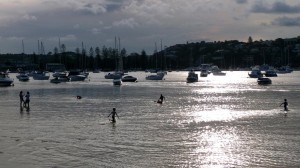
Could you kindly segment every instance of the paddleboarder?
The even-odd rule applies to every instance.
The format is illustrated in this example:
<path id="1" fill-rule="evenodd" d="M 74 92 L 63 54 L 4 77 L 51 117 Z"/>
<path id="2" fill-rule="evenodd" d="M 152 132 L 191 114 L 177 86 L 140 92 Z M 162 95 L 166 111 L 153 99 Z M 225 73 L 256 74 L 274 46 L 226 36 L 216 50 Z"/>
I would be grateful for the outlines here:
<path id="1" fill-rule="evenodd" d="M 116 115 L 119 119 L 119 116 L 117 115 L 116 108 L 113 108 L 113 111 L 110 113 L 108 117 L 112 116 L 111 122 L 115 123 L 116 121 L 115 117 Z"/>
<path id="2" fill-rule="evenodd" d="M 161 94 L 157 102 L 158 103 L 162 104 L 165 99 L 165 97 Z"/>
<path id="3" fill-rule="evenodd" d="M 284 108 L 284 111 L 288 111 L 288 106 L 287 108 L 288 104 L 287 99 L 284 99 L 284 102 L 279 105 L 282 106 L 283 104 Z"/>

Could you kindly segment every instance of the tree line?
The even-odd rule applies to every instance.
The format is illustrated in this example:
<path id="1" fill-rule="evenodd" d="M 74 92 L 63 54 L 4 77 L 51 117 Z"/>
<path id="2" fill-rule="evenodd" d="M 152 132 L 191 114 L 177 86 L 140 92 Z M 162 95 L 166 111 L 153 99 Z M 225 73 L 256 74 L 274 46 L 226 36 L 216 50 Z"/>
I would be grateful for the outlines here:
<path id="1" fill-rule="evenodd" d="M 118 69 L 122 59 L 122 69 L 129 70 L 134 70 L 157 69 L 167 70 L 184 69 L 190 67 L 196 67 L 202 64 L 213 64 L 225 69 L 247 68 L 256 65 L 268 64 L 277 67 L 288 64 L 294 67 L 300 67 L 300 48 L 296 51 L 297 45 L 300 47 L 300 38 L 295 38 L 291 44 L 280 38 L 272 41 L 254 41 L 249 37 L 248 42 L 240 42 L 236 40 L 217 42 L 198 42 L 174 45 L 166 48 L 160 51 L 155 51 L 149 55 L 143 50 L 139 53 L 136 52 L 128 54 L 125 48 L 119 49 L 103 46 L 102 48 L 98 47 L 95 48 L 91 47 L 87 50 L 83 48 L 76 48 L 75 51 L 67 51 L 65 43 L 59 47 L 55 47 L 52 52 L 45 54 L 23 54 L 1 54 L 0 63 L 3 69 L 8 67 L 13 68 L 26 64 L 33 64 L 37 65 L 37 68 L 43 70 L 47 63 L 60 63 L 65 65 L 66 69 L 84 69 L 88 70 L 101 69 L 105 71 L 110 71 Z"/>

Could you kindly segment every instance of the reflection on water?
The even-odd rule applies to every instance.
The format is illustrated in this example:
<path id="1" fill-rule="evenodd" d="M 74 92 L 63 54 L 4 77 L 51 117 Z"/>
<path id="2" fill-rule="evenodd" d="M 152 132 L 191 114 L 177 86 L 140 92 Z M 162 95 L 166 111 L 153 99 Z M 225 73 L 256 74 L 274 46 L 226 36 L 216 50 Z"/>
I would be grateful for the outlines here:
<path id="1" fill-rule="evenodd" d="M 145 81 L 145 72 L 135 72 L 131 75 L 138 77 L 138 83 L 125 83 L 119 87 L 113 86 L 112 81 L 104 79 L 104 73 L 90 75 L 90 81 L 52 84 L 48 81 L 33 81 L 23 83 L 15 81 L 15 87 L 0 88 L 0 128 L 0 161 L 4 167 L 134 167 L 295 167 L 299 166 L 300 148 L 298 144 L 300 139 L 299 126 L 300 120 L 299 107 L 300 94 L 298 77 L 300 73 L 286 74 L 273 79 L 273 84 L 268 86 L 258 86 L 256 80 L 247 77 L 247 72 L 227 72 L 227 76 L 214 76 L 210 75 L 206 78 L 200 78 L 198 83 L 186 83 L 187 72 L 170 72 L 164 81 Z M 20 109 L 18 94 L 20 90 L 30 91 L 31 95 L 30 111 Z M 284 98 L 288 99 L 291 109 L 285 117 L 279 106 Z M 116 123 L 110 123 L 107 116 L 115 106 L 120 117 Z M 161 93 L 167 98 L 162 105 L 155 103 Z M 81 95 L 83 99 L 77 99 L 77 95 Z"/>

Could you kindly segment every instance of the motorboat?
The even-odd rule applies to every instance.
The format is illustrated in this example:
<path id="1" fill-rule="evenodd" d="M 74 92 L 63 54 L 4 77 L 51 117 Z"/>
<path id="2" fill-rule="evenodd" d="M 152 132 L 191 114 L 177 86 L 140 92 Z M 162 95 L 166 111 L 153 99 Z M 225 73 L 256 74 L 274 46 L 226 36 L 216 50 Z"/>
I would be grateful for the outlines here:
<path id="1" fill-rule="evenodd" d="M 217 76 L 226 76 L 226 73 L 221 71 L 217 71 L 212 73 L 214 74 L 212 75 Z"/>
<path id="2" fill-rule="evenodd" d="M 207 77 L 208 75 L 208 71 L 204 69 L 202 71 L 201 69 L 200 76 L 201 77 Z"/>
<path id="3" fill-rule="evenodd" d="M 263 75 L 259 69 L 255 69 L 253 70 L 249 73 L 248 74 L 250 78 L 259 78 L 263 77 Z"/>
<path id="4" fill-rule="evenodd" d="M 129 75 L 122 77 L 122 82 L 136 82 L 137 80 L 137 78 Z"/>
<path id="5" fill-rule="evenodd" d="M 293 72 L 293 69 L 289 66 L 280 66 L 282 67 L 278 68 L 278 72 L 276 73 L 282 73 L 280 74 L 289 73 Z"/>
<path id="6" fill-rule="evenodd" d="M 51 78 L 50 83 L 54 83 L 57 84 L 62 82 L 57 78 L 59 77 L 56 77 L 52 79 Z"/>
<path id="7" fill-rule="evenodd" d="M 226 74 L 226 73 L 221 71 L 218 67 L 219 66 L 213 66 L 212 65 L 211 70 L 214 76 L 225 76 Z"/>
<path id="8" fill-rule="evenodd" d="M 257 81 L 259 85 L 265 85 L 272 84 L 272 83 L 271 79 L 267 78 L 261 78 L 263 77 L 259 78 L 258 77 Z"/>
<path id="9" fill-rule="evenodd" d="M 27 74 L 23 73 L 18 73 L 20 74 L 15 77 L 18 79 L 20 80 L 18 81 L 24 81 L 22 82 L 29 81 L 29 76 Z"/>
<path id="10" fill-rule="evenodd" d="M 122 78 L 123 74 L 122 72 L 115 72 L 113 73 L 109 73 L 105 75 L 105 79 L 118 79 Z"/>
<path id="11" fill-rule="evenodd" d="M 269 69 L 265 71 L 265 76 L 268 77 L 277 77 L 278 76 L 275 70 L 273 69 Z"/>
<path id="12" fill-rule="evenodd" d="M 51 75 L 54 77 L 66 77 L 67 76 L 67 72 L 63 71 L 59 71 L 55 72 Z"/>
<path id="13" fill-rule="evenodd" d="M 113 79 L 113 85 L 117 85 L 118 86 L 122 85 L 122 79 L 120 78 L 118 79 Z"/>
<path id="14" fill-rule="evenodd" d="M 56 83 L 57 84 L 58 83 L 71 81 L 70 80 L 66 75 L 65 77 L 61 76 L 62 77 L 56 77 L 50 80 L 50 83 Z"/>
<path id="15" fill-rule="evenodd" d="M 44 71 L 36 71 L 36 72 L 32 74 L 33 79 L 36 80 L 49 80 L 50 76 L 48 72 Z"/>
<path id="16" fill-rule="evenodd" d="M 198 73 L 197 75 L 194 71 L 190 71 L 188 74 L 188 76 L 186 80 L 187 80 L 187 84 L 188 83 L 198 82 Z"/>
<path id="17" fill-rule="evenodd" d="M 70 71 L 67 77 L 70 79 L 68 80 L 72 82 L 75 81 L 84 81 L 87 77 L 87 75 L 81 71 L 79 70 L 72 70 L 74 71 Z"/>
<path id="18" fill-rule="evenodd" d="M 8 74 L 3 72 L 1 72 L 0 75 L 0 86 L 12 86 L 14 81 L 12 80 L 14 79 L 10 78 Z"/>
<path id="19" fill-rule="evenodd" d="M 153 75 L 155 74 L 151 75 L 146 76 L 146 80 L 163 80 L 164 76 L 164 73 L 156 73 L 158 74 Z"/>

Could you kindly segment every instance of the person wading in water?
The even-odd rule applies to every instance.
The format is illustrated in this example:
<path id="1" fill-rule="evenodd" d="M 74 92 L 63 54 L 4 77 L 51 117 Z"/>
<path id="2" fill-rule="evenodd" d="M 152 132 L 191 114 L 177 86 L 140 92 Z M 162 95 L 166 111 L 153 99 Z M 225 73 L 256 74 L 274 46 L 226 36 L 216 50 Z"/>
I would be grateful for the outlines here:
<path id="1" fill-rule="evenodd" d="M 24 96 L 22 91 L 21 90 L 19 94 L 20 102 L 20 107 L 23 107 L 24 100 Z"/>
<path id="2" fill-rule="evenodd" d="M 284 99 L 284 102 L 280 104 L 280 106 L 284 105 L 284 111 L 288 111 L 288 106 L 287 108 L 288 104 L 287 99 Z"/>
<path id="3" fill-rule="evenodd" d="M 119 119 L 119 116 L 117 115 L 116 108 L 113 108 L 113 110 L 109 115 L 108 117 L 112 116 L 112 119 L 110 121 L 114 123 L 116 122 L 115 116 L 117 116 Z"/>

